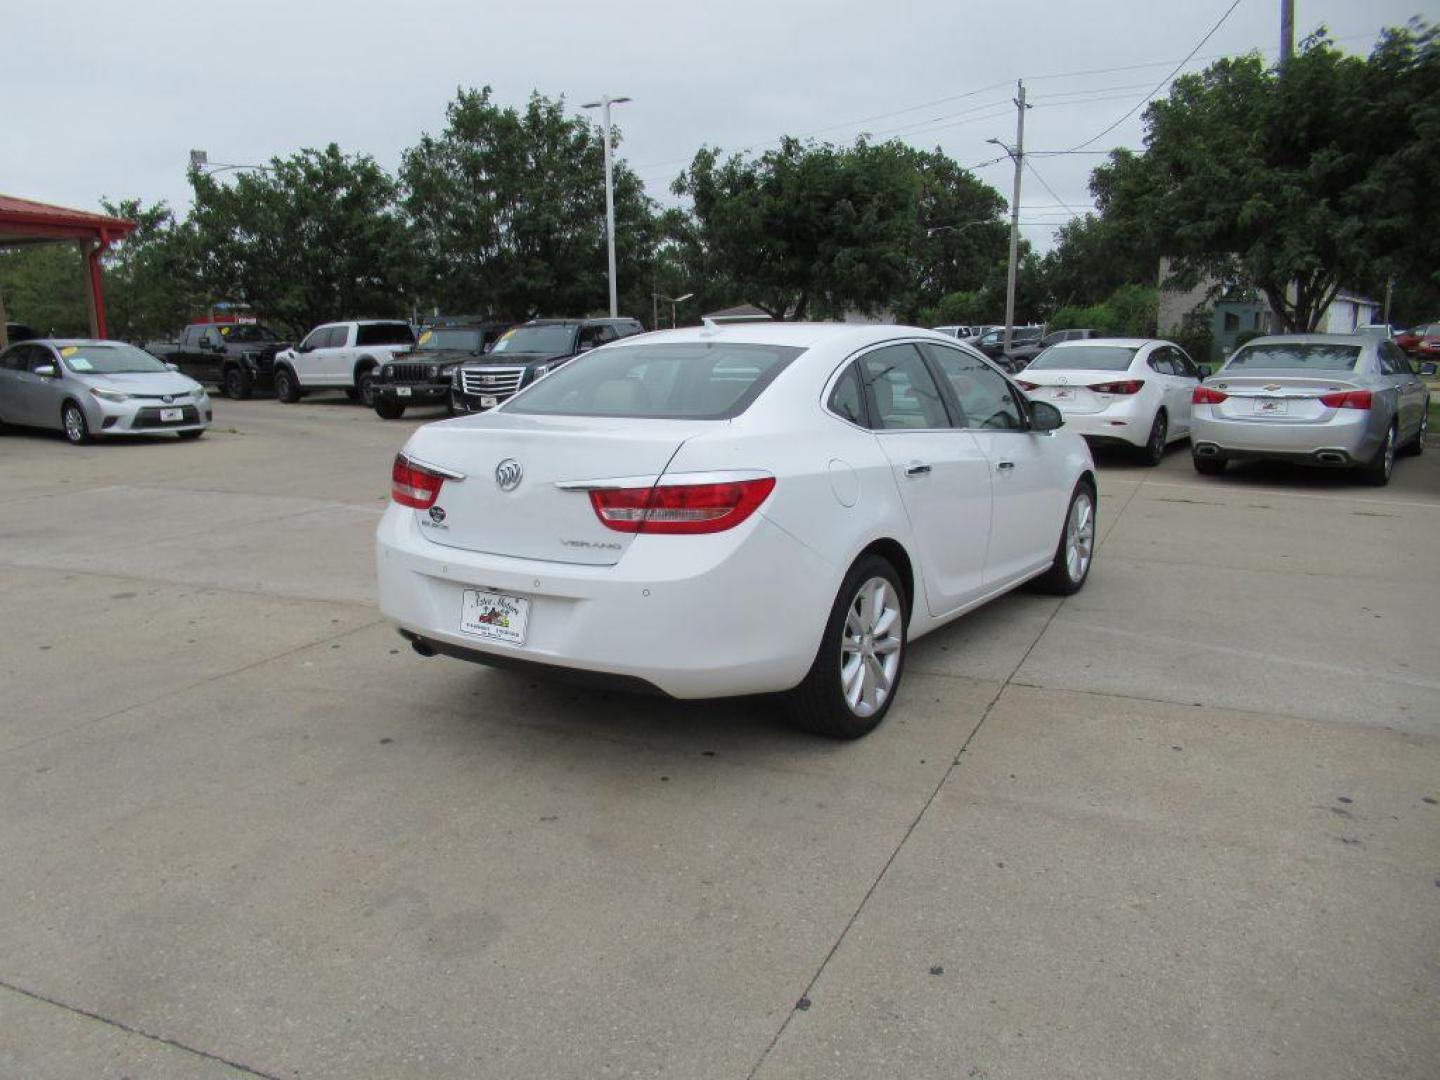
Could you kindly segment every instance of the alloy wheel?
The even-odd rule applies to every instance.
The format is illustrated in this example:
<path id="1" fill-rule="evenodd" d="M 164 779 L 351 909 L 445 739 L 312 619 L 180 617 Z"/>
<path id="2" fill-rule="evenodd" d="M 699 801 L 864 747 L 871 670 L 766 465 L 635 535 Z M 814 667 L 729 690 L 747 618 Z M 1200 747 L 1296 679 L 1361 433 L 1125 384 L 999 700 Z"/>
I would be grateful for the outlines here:
<path id="1" fill-rule="evenodd" d="M 901 600 L 891 583 L 884 578 L 876 576 L 869 579 L 858 589 L 847 611 L 841 645 L 841 691 L 850 710 L 859 717 L 870 717 L 881 709 L 892 692 L 898 674 L 903 644 L 903 618 Z"/>
<path id="2" fill-rule="evenodd" d="M 1082 490 L 1074 500 L 1066 525 L 1065 540 L 1066 549 L 1065 554 L 1067 571 L 1072 581 L 1081 581 L 1087 572 L 1093 553 L 1095 528 L 1094 505 L 1089 492 Z"/>
<path id="3" fill-rule="evenodd" d="M 65 407 L 62 419 L 65 433 L 67 438 L 70 442 L 78 444 L 84 442 L 88 434 L 87 426 L 83 414 L 79 408 L 72 404 Z"/>

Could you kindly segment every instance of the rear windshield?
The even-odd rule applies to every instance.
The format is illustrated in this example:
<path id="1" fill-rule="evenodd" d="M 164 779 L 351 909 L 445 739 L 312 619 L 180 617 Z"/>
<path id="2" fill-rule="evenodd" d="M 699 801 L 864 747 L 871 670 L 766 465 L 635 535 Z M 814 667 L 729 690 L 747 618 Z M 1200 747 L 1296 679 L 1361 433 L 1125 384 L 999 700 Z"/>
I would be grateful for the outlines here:
<path id="1" fill-rule="evenodd" d="M 577 327 L 573 325 L 562 325 L 521 326 L 506 332 L 494 345 L 492 351 L 498 353 L 528 353 L 548 355 L 568 355 L 574 351 L 574 339 Z"/>
<path id="2" fill-rule="evenodd" d="M 1118 346 L 1081 345 L 1062 348 L 1052 347 L 1040 353 L 1025 370 L 1070 370 L 1119 372 L 1127 370 L 1135 357 L 1136 349 Z"/>
<path id="3" fill-rule="evenodd" d="M 730 419 L 743 413 L 769 384 L 804 349 L 769 345 L 694 342 L 647 345 L 612 345 L 573 360 L 506 405 L 507 413 L 669 419 Z"/>
<path id="4" fill-rule="evenodd" d="M 362 324 L 357 327 L 357 346 L 373 346 L 399 344 L 412 344 L 414 340 L 413 332 L 409 324 L 402 322 Z"/>
<path id="5" fill-rule="evenodd" d="M 1297 368 L 1324 371 L 1346 371 L 1354 368 L 1361 355 L 1361 347 L 1357 345 L 1318 343 L 1268 343 L 1246 345 L 1236 352 L 1226 364 L 1226 368 L 1284 369 Z"/>
<path id="6" fill-rule="evenodd" d="M 422 351 L 455 350 L 474 352 L 481 352 L 483 340 L 483 330 L 478 329 L 427 329 L 422 331 L 417 340 L 417 350 Z"/>
<path id="7" fill-rule="evenodd" d="M 125 344 L 88 344 L 77 346 L 64 346 L 59 349 L 64 365 L 76 374 L 115 374 L 164 372 L 169 370 L 164 363 L 143 350 Z"/>

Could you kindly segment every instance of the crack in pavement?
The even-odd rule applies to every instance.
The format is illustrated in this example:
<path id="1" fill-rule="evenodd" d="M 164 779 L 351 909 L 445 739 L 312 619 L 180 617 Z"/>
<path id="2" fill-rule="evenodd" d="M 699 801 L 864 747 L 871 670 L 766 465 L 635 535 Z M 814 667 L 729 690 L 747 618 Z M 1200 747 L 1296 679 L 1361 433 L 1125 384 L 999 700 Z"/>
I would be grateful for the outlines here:
<path id="1" fill-rule="evenodd" d="M 864 909 L 943 788 L 958 768 L 968 748 L 985 724 L 995 707 L 1063 608 L 1068 597 L 1064 597 L 1057 604 L 1022 655 L 985 707 L 979 719 L 961 744 L 954 757 L 888 856 L 800 995 L 800 1000 L 807 999 L 855 925 Z M 799 1009 L 792 1006 L 769 1043 L 762 1052 L 747 1075 L 747 1080 L 753 1080 L 782 1038 Z M 1122 504 L 1106 535 L 1113 530 L 1145 482 L 1143 477 Z M 1098 552 L 1104 540 L 1097 536 L 1094 551 Z"/>
<path id="2" fill-rule="evenodd" d="M 281 1080 L 276 1074 L 268 1073 L 224 1057 L 139 1028 L 66 1002 L 61 1001 L 22 987 L 0 977 L 0 987 L 36 1002 L 43 1003 L 98 1022 L 126 1033 L 141 1038 L 219 1063 L 250 1076 L 266 1080 Z"/>

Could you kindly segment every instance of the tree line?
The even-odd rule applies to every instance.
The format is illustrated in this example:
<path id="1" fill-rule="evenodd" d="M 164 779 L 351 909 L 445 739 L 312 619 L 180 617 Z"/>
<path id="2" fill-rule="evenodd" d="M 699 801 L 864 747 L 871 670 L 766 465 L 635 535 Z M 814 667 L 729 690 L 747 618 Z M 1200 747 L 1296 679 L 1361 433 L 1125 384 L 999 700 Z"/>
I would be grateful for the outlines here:
<path id="1" fill-rule="evenodd" d="M 1093 326 L 1110 333 L 1154 334 L 1160 256 L 1170 256 L 1179 288 L 1204 280 L 1243 283 L 1265 297 L 1288 329 L 1310 329 L 1341 286 L 1378 296 L 1393 284 L 1397 322 L 1440 316 L 1440 271 L 1428 248 L 1440 222 L 1440 196 L 1430 177 L 1440 154 L 1440 40 L 1434 27 L 1418 20 L 1384 32 L 1366 58 L 1340 53 L 1321 29 L 1282 70 L 1253 55 L 1224 59 L 1180 80 L 1146 109 L 1144 150 L 1115 150 L 1090 176 L 1096 210 L 1061 227 L 1044 257 L 1023 243 L 1017 281 L 1017 320 Z M 500 106 L 486 89 L 457 91 L 438 134 L 422 134 L 391 174 L 368 156 L 329 146 L 271 160 L 267 169 L 217 175 L 191 170 L 192 207 L 182 217 L 162 203 L 105 202 L 105 209 L 139 224 L 107 257 L 106 285 L 112 335 L 139 340 L 169 333 L 218 300 L 243 302 L 291 334 L 343 315 L 484 314 L 506 319 L 600 313 L 606 305 L 602 136 L 593 124 L 538 92 L 521 108 Z M 621 312 L 649 321 L 653 294 L 695 293 L 690 313 L 750 302 L 778 319 L 835 318 L 854 312 L 918 324 L 995 322 L 1003 315 L 1008 231 L 1006 198 L 942 152 L 861 137 L 848 146 L 783 139 L 776 148 L 751 156 L 702 147 L 671 187 L 680 205 L 660 207 L 622 157 L 613 168 Z M 84 329 L 83 285 L 73 250 L 39 248 L 0 254 L 0 286 L 13 317 L 66 331 Z"/>

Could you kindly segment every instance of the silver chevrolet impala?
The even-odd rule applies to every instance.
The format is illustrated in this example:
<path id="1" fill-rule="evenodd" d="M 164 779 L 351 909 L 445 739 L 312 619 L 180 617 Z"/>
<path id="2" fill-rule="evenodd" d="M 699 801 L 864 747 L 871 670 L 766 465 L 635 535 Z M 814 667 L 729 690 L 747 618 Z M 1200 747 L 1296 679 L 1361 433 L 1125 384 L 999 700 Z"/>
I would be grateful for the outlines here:
<path id="1" fill-rule="evenodd" d="M 85 443 L 97 436 L 146 435 L 172 431 L 182 438 L 199 438 L 212 421 L 212 406 L 204 387 L 143 350 L 120 342 L 70 339 L 41 339 L 16 343 L 0 354 L 0 424 L 60 429 L 71 443 Z"/>
<path id="2" fill-rule="evenodd" d="M 1219 474 L 1230 461 L 1274 459 L 1313 465 L 1357 469 L 1369 483 L 1388 484 L 1398 452 L 1422 452 L 1428 420 L 1428 390 L 1403 352 L 1391 340 L 1359 335 L 1320 335 L 1262 336 L 1240 347 L 1217 373 L 1194 389 L 1191 436 L 1193 463 L 1200 473 Z"/>

